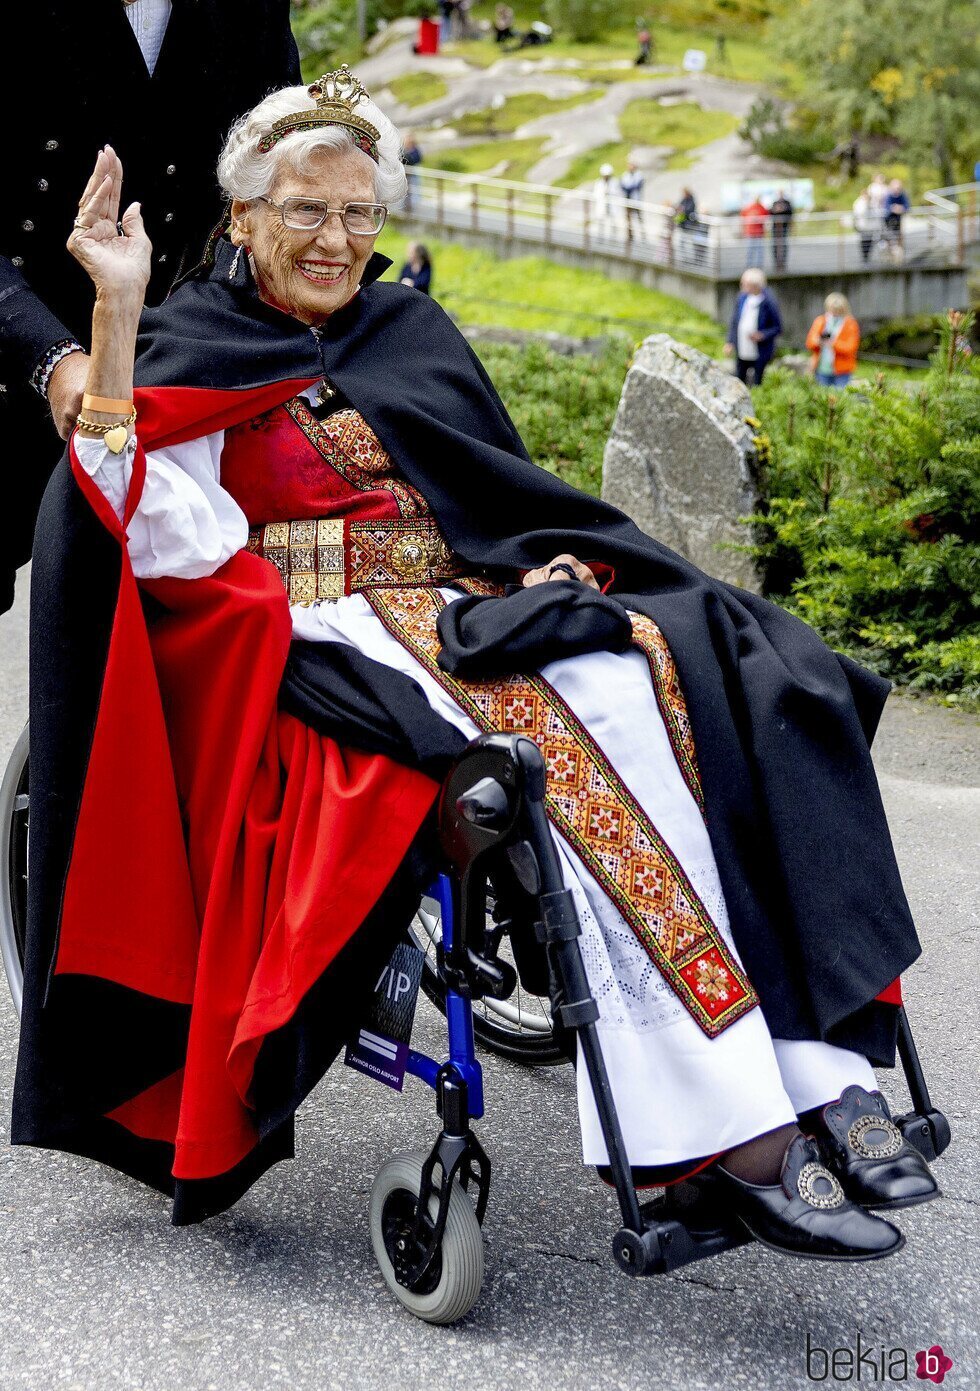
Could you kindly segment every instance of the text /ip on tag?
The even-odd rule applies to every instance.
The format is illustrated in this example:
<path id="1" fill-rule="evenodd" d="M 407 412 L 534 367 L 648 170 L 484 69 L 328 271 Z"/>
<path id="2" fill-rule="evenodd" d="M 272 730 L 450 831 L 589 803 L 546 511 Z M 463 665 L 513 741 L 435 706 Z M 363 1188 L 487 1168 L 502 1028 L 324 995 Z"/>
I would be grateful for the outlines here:
<path id="1" fill-rule="evenodd" d="M 348 1043 L 344 1059 L 345 1064 L 372 1077 L 397 1091 L 402 1091 L 424 961 L 424 954 L 412 944 L 400 942 L 379 978 L 369 1013 L 354 1039 Z"/>

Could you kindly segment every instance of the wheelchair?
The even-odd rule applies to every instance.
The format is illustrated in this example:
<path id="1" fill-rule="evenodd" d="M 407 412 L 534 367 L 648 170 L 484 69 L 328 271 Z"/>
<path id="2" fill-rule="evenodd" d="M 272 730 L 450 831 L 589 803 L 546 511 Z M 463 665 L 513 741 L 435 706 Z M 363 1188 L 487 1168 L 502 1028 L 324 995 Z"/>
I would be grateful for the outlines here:
<path id="1" fill-rule="evenodd" d="M 580 928 L 572 895 L 565 887 L 545 811 L 545 766 L 536 744 L 521 735 L 490 734 L 474 739 L 455 764 L 440 793 L 439 832 L 445 864 L 420 909 L 410 934 L 427 957 L 422 984 L 446 1017 L 448 1047 L 441 1060 L 409 1049 L 406 1070 L 434 1090 L 440 1131 L 429 1153 L 400 1153 L 383 1165 L 374 1182 L 369 1205 L 370 1237 L 387 1288 L 410 1313 L 431 1324 L 450 1324 L 464 1317 L 479 1298 L 484 1272 L 482 1230 L 490 1192 L 491 1163 L 471 1126 L 484 1115 L 483 1078 L 475 1042 L 528 1062 L 555 1062 L 578 1051 L 595 1099 L 621 1221 L 612 1238 L 612 1256 L 622 1272 L 634 1277 L 664 1274 L 750 1242 L 753 1237 L 711 1198 L 711 1185 L 681 1181 L 641 1202 L 627 1155 L 596 1028 L 599 1012 L 589 987 L 579 943 Z M 0 885 L 0 946 L 11 994 L 19 1011 L 22 997 L 28 867 L 29 784 L 28 729 L 23 730 L 0 786 L 0 832 L 8 869 Z M 944 1115 L 933 1106 L 904 1008 L 899 1009 L 898 1046 L 914 1109 L 895 1120 L 903 1135 L 930 1161 L 950 1144 L 950 1128 Z M 512 1004 L 524 976 L 533 1007 Z"/>

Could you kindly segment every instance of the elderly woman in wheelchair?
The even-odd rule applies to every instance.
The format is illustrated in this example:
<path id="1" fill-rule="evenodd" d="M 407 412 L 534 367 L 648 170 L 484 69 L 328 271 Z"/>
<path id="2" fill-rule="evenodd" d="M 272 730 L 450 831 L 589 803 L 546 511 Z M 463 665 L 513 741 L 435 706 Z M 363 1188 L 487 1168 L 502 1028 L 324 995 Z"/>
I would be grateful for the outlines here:
<path id="1" fill-rule="evenodd" d="M 896 980 L 918 953 L 867 749 L 886 689 L 771 604 L 712 580 L 607 507 L 534 467 L 478 359 L 431 299 L 379 278 L 388 263 L 373 251 L 389 205 L 405 193 L 397 133 L 345 68 L 311 85 L 270 95 L 232 130 L 217 172 L 231 201 L 201 263 L 161 309 L 140 314 L 152 253 L 136 204 L 121 211 L 122 166 L 111 149 L 101 152 L 68 244 L 97 292 L 87 390 L 69 451 L 47 492 L 34 551 L 29 880 L 8 890 L 7 918 L 27 921 L 7 965 L 23 954 L 24 1000 L 12 1139 L 96 1157 L 174 1196 L 174 1221 L 192 1223 L 227 1207 L 292 1146 L 294 1110 L 358 1026 L 378 976 L 433 881 L 440 906 L 435 984 L 450 1017 L 450 1057 L 442 1064 L 409 1052 L 408 1068 L 438 1089 L 443 1130 L 429 1158 L 398 1162 L 375 1192 L 371 1230 L 386 1279 L 410 1309 L 437 1322 L 461 1316 L 477 1296 L 489 1165 L 468 1125 L 482 1111 L 471 1007 L 528 987 L 551 1001 L 541 1030 L 575 1060 L 584 1159 L 613 1180 L 623 1216 L 614 1255 L 631 1274 L 654 1273 L 755 1237 L 778 1252 L 836 1260 L 878 1259 L 904 1245 L 898 1227 L 872 1212 L 927 1201 L 939 1191 L 927 1165 L 949 1138 L 919 1072 Z M 895 1124 L 871 1067 L 892 1064 L 898 1040 L 917 1110 Z M 10 843 L 26 870 L 26 782 L 15 768 L 6 780 Z M 665 1195 L 640 1207 L 639 1183 L 665 1186 Z M 500 954 L 507 940 L 523 979 Z"/>

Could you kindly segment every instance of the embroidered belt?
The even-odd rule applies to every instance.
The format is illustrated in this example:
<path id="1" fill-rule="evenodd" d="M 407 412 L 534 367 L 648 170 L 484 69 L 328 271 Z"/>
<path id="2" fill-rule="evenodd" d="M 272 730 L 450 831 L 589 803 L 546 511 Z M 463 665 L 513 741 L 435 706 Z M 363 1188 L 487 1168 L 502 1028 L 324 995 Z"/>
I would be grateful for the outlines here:
<path id="1" fill-rule="evenodd" d="M 438 593 L 421 589 L 378 589 L 367 594 L 368 602 L 389 632 L 408 650 L 481 730 L 521 733 L 538 744 L 547 766 L 546 808 L 549 818 L 613 902 L 671 989 L 705 1035 L 712 1039 L 759 1004 L 757 994 L 673 852 L 604 753 L 561 696 L 540 674 L 517 675 L 484 682 L 459 680 L 438 667 L 439 640 L 436 621 L 444 601 Z M 647 657 L 656 694 L 683 777 L 700 803 L 696 758 L 683 695 L 665 639 L 652 620 L 633 614 L 633 642 Z"/>
<path id="2" fill-rule="evenodd" d="M 374 520 L 318 519 L 268 523 L 249 532 L 248 550 L 274 563 L 283 581 L 291 603 L 306 605 L 322 600 L 333 600 L 372 586 L 431 586 L 452 581 L 464 573 L 433 520 L 422 518 L 399 518 Z"/>

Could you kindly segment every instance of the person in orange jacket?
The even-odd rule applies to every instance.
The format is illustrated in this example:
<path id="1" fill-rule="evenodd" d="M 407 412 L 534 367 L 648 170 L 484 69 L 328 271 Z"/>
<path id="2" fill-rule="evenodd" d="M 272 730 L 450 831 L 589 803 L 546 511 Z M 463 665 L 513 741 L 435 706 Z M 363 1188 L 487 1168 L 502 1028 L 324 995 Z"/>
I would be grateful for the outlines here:
<path id="1" fill-rule="evenodd" d="M 825 303 L 825 313 L 817 317 L 811 326 L 806 339 L 806 347 L 813 353 L 811 368 L 817 380 L 824 385 L 841 388 L 847 386 L 856 367 L 860 335 L 859 324 L 851 313 L 848 300 L 842 293 L 834 292 L 827 296 Z"/>

